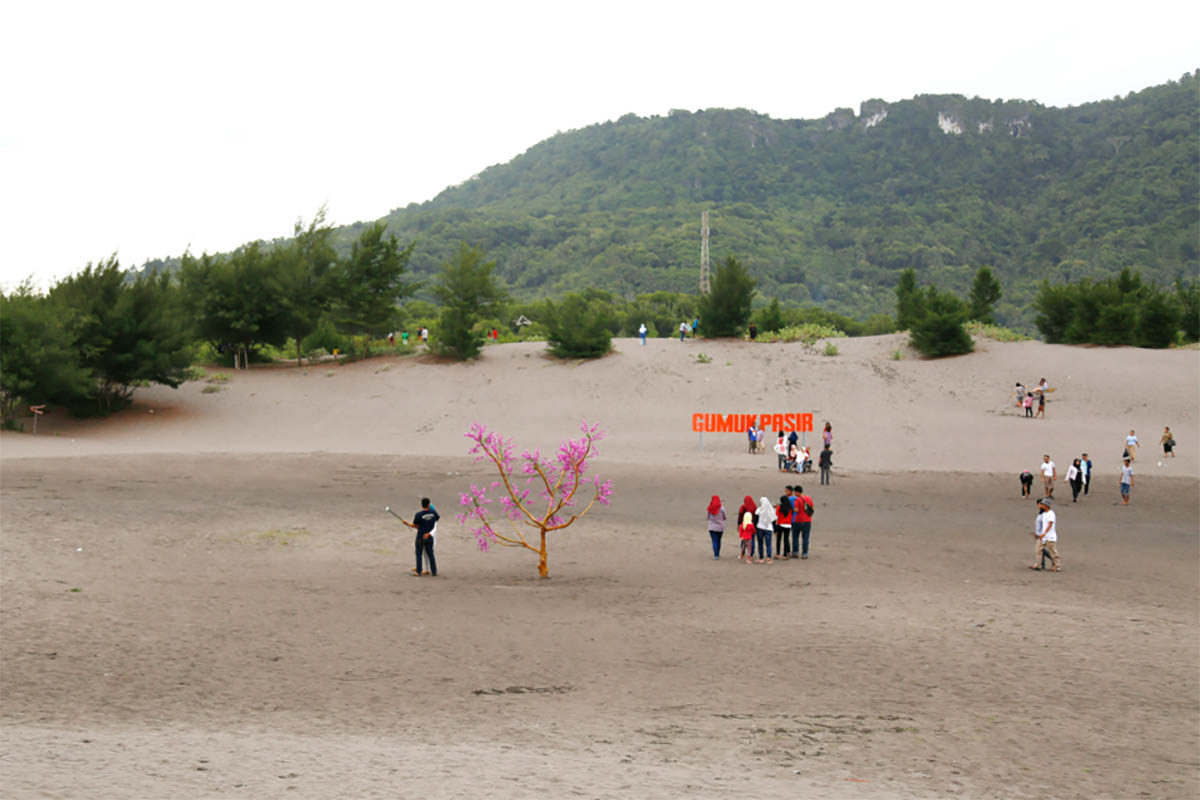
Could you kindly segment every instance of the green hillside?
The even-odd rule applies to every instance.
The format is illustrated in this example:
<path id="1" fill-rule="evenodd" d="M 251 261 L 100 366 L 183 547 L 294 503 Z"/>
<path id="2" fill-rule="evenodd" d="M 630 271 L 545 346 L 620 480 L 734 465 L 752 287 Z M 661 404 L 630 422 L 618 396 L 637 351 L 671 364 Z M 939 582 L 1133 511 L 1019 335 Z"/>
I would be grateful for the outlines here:
<path id="1" fill-rule="evenodd" d="M 926 95 L 890 104 L 875 99 L 817 120 L 778 120 L 746 110 L 673 111 L 664 117 L 628 117 L 551 137 L 506 164 L 495 166 L 425 203 L 395 210 L 386 217 L 390 231 L 417 242 L 412 264 L 417 274 L 431 273 L 463 240 L 482 246 L 499 262 L 497 273 L 523 298 L 594 287 L 628 295 L 662 289 L 693 291 L 698 281 L 700 212 L 710 211 L 712 263 L 735 254 L 758 279 L 762 296 L 818 305 L 859 317 L 894 308 L 893 288 L 903 268 L 915 268 L 921 281 L 965 292 L 977 266 L 992 265 L 1006 289 L 997 311 L 998 322 L 1030 328 L 1035 282 L 1112 274 L 1129 265 L 1149 280 L 1164 283 L 1198 274 L 1200 240 L 1200 72 L 1123 97 L 1059 110 L 1033 102 Z M 339 231 L 342 242 L 357 234 L 361 223 Z"/>

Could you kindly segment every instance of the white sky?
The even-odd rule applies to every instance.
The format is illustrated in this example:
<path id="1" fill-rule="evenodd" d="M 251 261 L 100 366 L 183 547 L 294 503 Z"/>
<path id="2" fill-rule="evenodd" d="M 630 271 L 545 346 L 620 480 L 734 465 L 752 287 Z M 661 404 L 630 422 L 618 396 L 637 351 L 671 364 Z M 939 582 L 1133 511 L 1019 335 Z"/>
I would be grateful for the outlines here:
<path id="1" fill-rule="evenodd" d="M 1184 2 L 845 2 L 488 2 L 190 2 L 14 2 L 0 16 L 0 223 L 5 231 L 0 283 L 8 289 L 28 275 L 43 287 L 117 251 L 125 267 L 154 257 L 230 249 L 248 240 L 288 235 L 297 216 L 308 219 L 323 202 L 336 224 L 376 218 L 508 160 L 553 134 L 634 113 L 645 116 L 680 108 L 744 107 L 782 118 L 813 118 L 876 96 L 891 102 L 927 92 L 1032 99 L 1054 106 L 1073 105 L 1158 85 L 1200 66 L 1200 4 Z"/>

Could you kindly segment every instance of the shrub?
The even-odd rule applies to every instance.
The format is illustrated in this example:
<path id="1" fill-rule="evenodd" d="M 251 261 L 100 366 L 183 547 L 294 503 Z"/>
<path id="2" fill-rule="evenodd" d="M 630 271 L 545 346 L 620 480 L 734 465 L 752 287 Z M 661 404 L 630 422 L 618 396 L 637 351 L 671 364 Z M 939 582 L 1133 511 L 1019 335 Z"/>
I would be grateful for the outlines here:
<path id="1" fill-rule="evenodd" d="M 1001 342 L 1029 341 L 1029 337 L 1011 329 L 996 325 L 982 323 L 976 320 L 972 320 L 966 323 L 965 328 L 970 335 L 977 337 L 982 337 Z"/>
<path id="2" fill-rule="evenodd" d="M 759 334 L 758 341 L 770 343 L 777 342 L 792 342 L 799 341 L 809 345 L 815 344 L 818 340 L 833 338 L 843 338 L 847 335 L 841 331 L 827 325 L 818 323 L 806 323 L 801 325 L 786 327 L 776 332 Z"/>
<path id="3" fill-rule="evenodd" d="M 612 336 L 609 315 L 596 307 L 580 295 L 570 294 L 558 304 L 547 303 L 548 350 L 552 355 L 562 358 L 595 358 L 607 354 L 611 349 Z"/>
<path id="4" fill-rule="evenodd" d="M 937 357 L 971 352 L 974 348 L 973 341 L 963 326 L 969 312 L 967 305 L 960 299 L 952 294 L 937 291 L 934 287 L 928 287 L 923 296 L 923 314 L 913 325 L 910 337 L 912 345 L 926 356 Z"/>
<path id="5" fill-rule="evenodd" d="M 840 353 L 837 345 L 832 342 L 827 342 L 823 351 L 824 356 L 836 356 Z"/>

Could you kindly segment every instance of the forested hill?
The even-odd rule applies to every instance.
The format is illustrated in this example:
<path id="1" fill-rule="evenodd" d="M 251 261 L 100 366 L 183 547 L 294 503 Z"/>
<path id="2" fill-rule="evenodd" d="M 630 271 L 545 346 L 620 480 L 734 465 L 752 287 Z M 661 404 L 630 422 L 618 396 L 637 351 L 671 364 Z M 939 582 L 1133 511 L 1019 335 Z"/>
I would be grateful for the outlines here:
<path id="1" fill-rule="evenodd" d="M 629 117 L 554 136 L 504 165 L 495 166 L 423 204 L 395 210 L 385 219 L 400 238 L 418 240 L 412 263 L 418 273 L 432 273 L 462 240 L 484 246 L 498 262 L 498 273 L 521 297 L 594 287 L 625 294 L 664 289 L 694 291 L 698 281 L 700 212 L 710 211 L 712 262 L 734 254 L 749 266 L 764 296 L 817 304 L 857 316 L 892 308 L 899 271 L 913 266 L 922 280 L 964 291 L 978 266 L 992 265 L 1006 287 L 997 320 L 1026 327 L 1035 281 L 1107 275 L 1127 265 L 1140 268 L 1145 278 L 1164 283 L 1197 274 L 1200 203 L 1200 72 L 1116 99 L 1058 110 L 1032 102 L 926 95 L 891 104 L 874 99 L 816 120 L 778 120 L 746 110 L 673 111 L 664 117 Z M 348 226 L 340 235 L 347 240 L 361 226 Z"/>

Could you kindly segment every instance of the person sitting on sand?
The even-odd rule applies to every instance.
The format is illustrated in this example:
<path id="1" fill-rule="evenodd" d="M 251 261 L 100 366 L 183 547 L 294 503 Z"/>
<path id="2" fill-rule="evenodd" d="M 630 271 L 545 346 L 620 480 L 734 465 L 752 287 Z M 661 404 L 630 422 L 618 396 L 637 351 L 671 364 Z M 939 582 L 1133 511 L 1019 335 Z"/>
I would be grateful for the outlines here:
<path id="1" fill-rule="evenodd" d="M 788 453 L 785 462 L 785 471 L 794 472 L 798 472 L 799 470 L 797 464 L 800 455 L 796 445 L 793 443 L 788 445 Z"/>
<path id="2" fill-rule="evenodd" d="M 1165 429 L 1160 441 L 1163 447 L 1164 457 L 1174 457 L 1173 449 L 1175 445 L 1175 441 L 1168 425 Z"/>
<path id="3" fill-rule="evenodd" d="M 797 471 L 802 472 L 813 472 L 813 461 L 810 449 L 806 446 L 804 446 L 801 451 L 800 455 L 802 460 L 801 468 Z"/>

